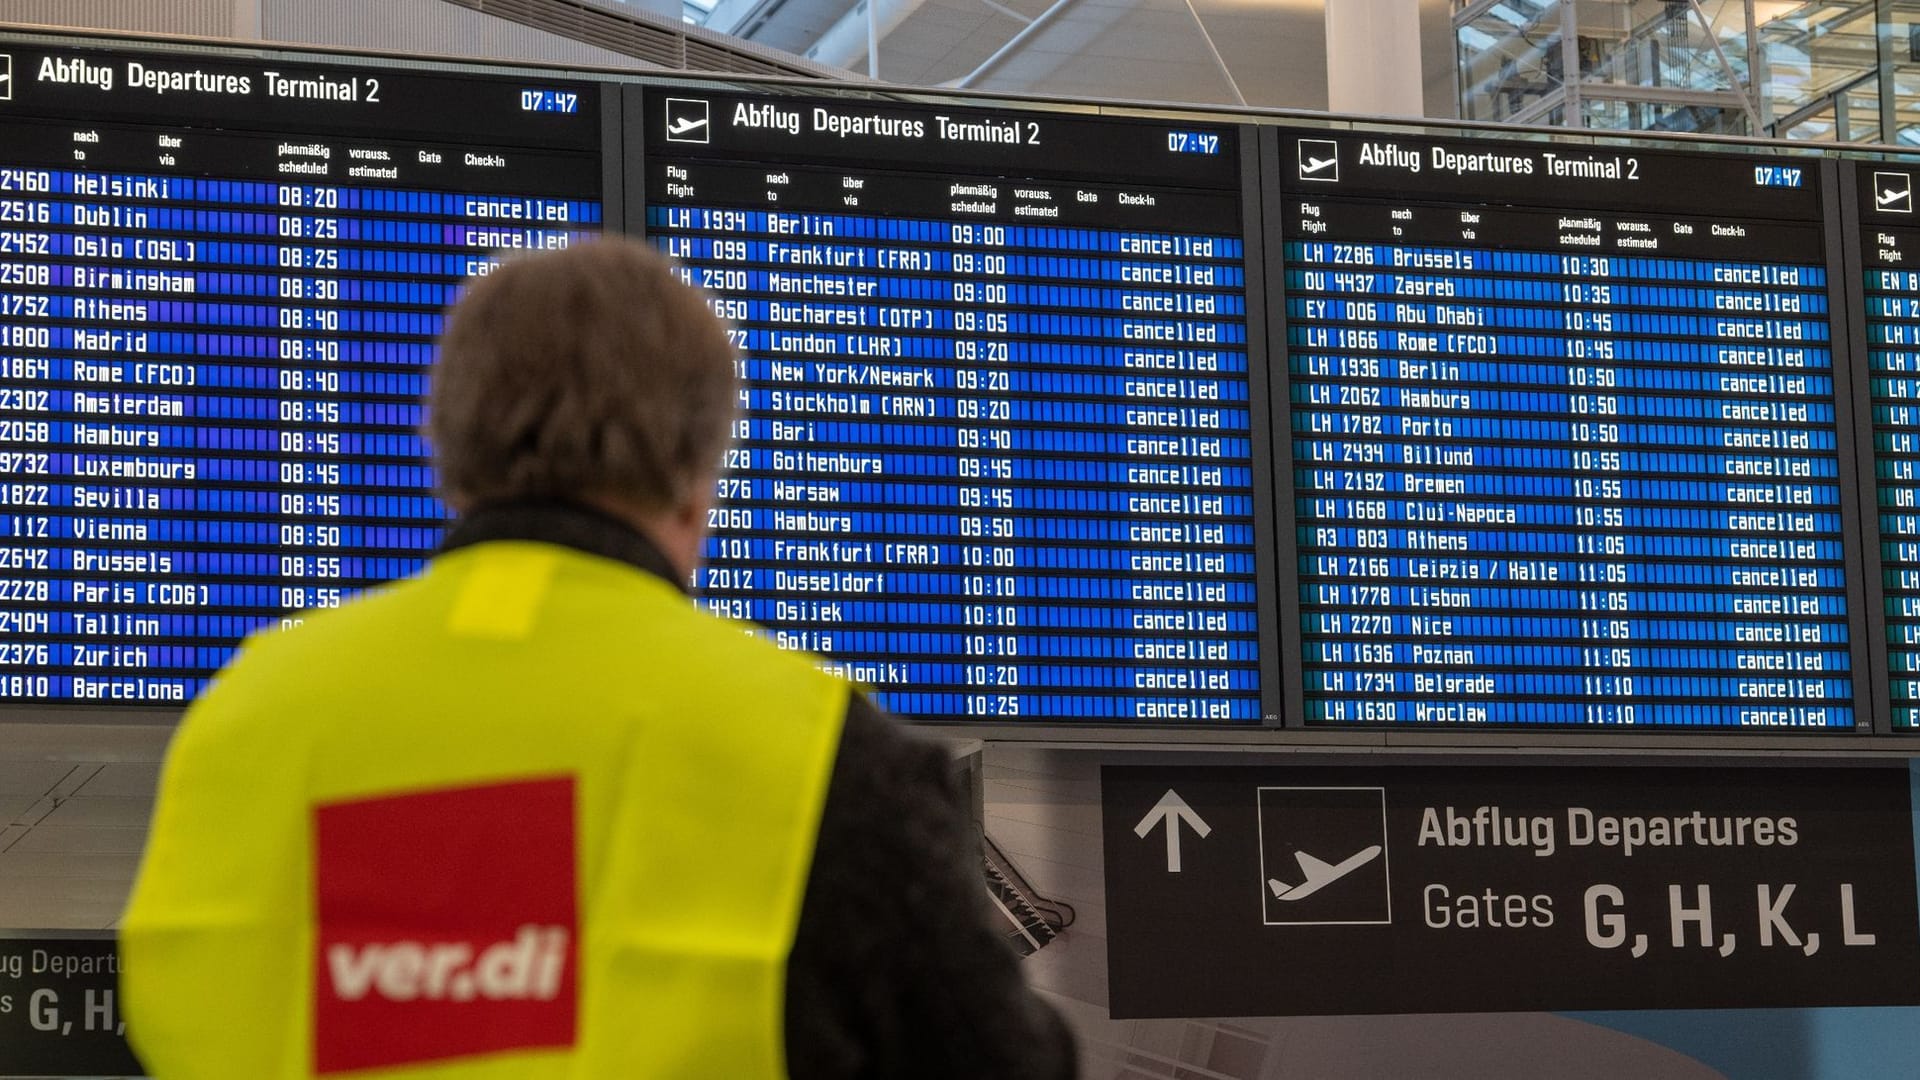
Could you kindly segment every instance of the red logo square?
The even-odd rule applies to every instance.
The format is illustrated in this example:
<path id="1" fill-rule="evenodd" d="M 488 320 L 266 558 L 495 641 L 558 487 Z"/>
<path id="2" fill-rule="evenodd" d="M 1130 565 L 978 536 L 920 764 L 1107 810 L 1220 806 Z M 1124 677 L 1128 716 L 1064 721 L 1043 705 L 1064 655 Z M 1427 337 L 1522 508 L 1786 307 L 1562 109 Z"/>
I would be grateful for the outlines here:
<path id="1" fill-rule="evenodd" d="M 578 1002 L 575 782 L 568 776 L 412 793 L 317 806 L 314 813 L 318 933 L 314 961 L 314 1064 L 319 1074 L 398 1065 L 509 1050 L 573 1046 Z"/>

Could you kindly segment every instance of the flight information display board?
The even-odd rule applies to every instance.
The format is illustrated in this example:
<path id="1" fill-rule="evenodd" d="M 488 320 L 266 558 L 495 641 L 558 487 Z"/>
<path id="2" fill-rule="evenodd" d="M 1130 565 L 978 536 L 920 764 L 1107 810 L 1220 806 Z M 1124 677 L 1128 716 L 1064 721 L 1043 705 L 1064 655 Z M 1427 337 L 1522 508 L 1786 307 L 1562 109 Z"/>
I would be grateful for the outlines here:
<path id="1" fill-rule="evenodd" d="M 1890 721 L 1895 730 L 1920 728 L 1920 223 L 1915 223 L 1915 184 L 1920 168 L 1895 164 L 1855 163 L 1852 167 L 1858 237 L 1857 271 L 1868 363 L 1872 453 L 1873 523 L 1877 525 L 1877 569 L 1888 674 Z"/>
<path id="2" fill-rule="evenodd" d="M 645 229 L 714 300 L 743 348 L 744 408 L 698 584 L 711 610 L 762 624 L 782 645 L 813 650 L 903 716 L 941 720 L 1260 723 L 1266 717 L 1260 663 L 1256 490 L 1265 419 L 1250 320 L 1241 134 L 1236 128 L 1089 119 L 1068 115 L 657 91 L 646 99 Z"/>
<path id="3" fill-rule="evenodd" d="M 193 696 L 246 632 L 415 570 L 440 537 L 442 519 L 415 427 L 440 313 L 463 278 L 487 270 L 502 249 L 558 247 L 601 221 L 602 105 L 597 87 L 537 78 L 511 80 L 189 54 L 102 51 L 0 44 L 0 349 L 0 701 L 177 705 Z"/>
<path id="4" fill-rule="evenodd" d="M 1844 564 L 1853 475 L 1836 438 L 1849 388 L 1835 385 L 1829 243 L 1822 226 L 1833 186 L 1809 159 L 1671 153 L 1521 143 L 1292 132 L 1277 140 L 1284 275 L 1303 707 L 1308 724 L 1499 724 L 1852 729 L 1855 620 Z"/>

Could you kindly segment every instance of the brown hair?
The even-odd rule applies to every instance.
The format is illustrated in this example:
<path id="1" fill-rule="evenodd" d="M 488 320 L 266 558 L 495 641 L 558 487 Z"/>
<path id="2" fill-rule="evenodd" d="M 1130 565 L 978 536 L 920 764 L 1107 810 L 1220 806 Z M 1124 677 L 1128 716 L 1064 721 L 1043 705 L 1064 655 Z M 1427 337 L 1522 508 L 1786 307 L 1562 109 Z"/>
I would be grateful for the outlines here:
<path id="1" fill-rule="evenodd" d="M 703 293 L 681 282 L 669 260 L 636 241 L 604 236 L 558 251 L 515 257 L 470 284 L 448 315 L 429 392 L 424 434 L 434 448 L 441 494 L 460 509 L 514 499 L 610 496 L 650 511 L 679 506 L 715 477 L 733 420 L 737 383 L 727 327 L 709 311 Z"/>

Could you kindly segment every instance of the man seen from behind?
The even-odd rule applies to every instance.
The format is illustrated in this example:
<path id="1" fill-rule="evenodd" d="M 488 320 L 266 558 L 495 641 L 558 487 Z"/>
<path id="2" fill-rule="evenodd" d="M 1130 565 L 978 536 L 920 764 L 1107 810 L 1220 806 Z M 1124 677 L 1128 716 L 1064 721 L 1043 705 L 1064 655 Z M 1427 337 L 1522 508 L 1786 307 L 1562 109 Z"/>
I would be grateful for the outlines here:
<path id="1" fill-rule="evenodd" d="M 472 284 L 447 319 L 425 425 L 444 498 L 459 517 L 423 574 L 250 641 L 185 718 L 168 756 L 143 867 L 122 926 L 124 1006 L 137 1053 L 159 1080 L 266 1080 L 323 1076 L 756 1080 L 883 1077 L 1065 1080 L 1073 1074 L 1072 1044 L 1057 1016 L 1024 985 L 1013 955 L 984 919 L 977 836 L 959 807 L 945 754 L 900 732 L 856 688 L 700 609 L 687 597 L 739 391 L 726 329 L 658 254 L 613 237 L 508 262 Z"/>

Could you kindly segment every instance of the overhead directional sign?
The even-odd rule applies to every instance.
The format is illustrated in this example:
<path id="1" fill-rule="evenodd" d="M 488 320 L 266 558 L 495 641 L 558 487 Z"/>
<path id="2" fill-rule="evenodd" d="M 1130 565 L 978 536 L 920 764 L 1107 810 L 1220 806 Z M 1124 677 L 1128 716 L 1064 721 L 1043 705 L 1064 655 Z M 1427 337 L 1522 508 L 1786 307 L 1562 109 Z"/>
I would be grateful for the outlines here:
<path id="1" fill-rule="evenodd" d="M 1105 767 L 1102 782 L 1112 1016 L 1123 1018 L 1657 1008 L 1920 1005 L 1920 943 L 1909 770 L 1896 767 L 1802 768 L 1529 767 Z"/>
<path id="2" fill-rule="evenodd" d="M 112 936 L 49 932 L 43 935 L 0 930 L 0 1076 L 70 1077 L 139 1075 L 144 1071 L 128 1048 L 117 999 L 119 963 Z"/>

